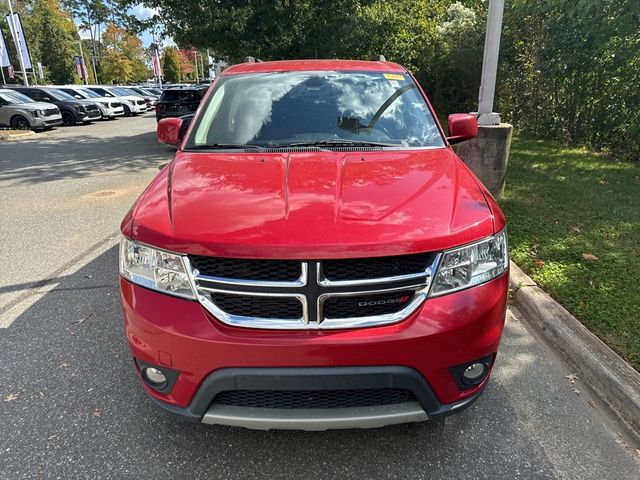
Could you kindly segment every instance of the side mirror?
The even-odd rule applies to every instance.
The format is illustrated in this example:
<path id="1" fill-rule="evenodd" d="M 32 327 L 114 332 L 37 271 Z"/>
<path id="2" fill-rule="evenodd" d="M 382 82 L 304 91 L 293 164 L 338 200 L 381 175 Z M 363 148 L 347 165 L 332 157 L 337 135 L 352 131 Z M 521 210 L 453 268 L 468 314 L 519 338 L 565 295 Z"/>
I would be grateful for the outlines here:
<path id="1" fill-rule="evenodd" d="M 82 99 L 83 97 L 77 94 L 73 96 L 75 97 L 74 98 L 78 99 Z"/>
<path id="2" fill-rule="evenodd" d="M 447 139 L 450 144 L 456 144 L 476 137 L 478 133 L 478 127 L 476 117 L 471 114 L 451 114 L 448 118 L 448 129 L 449 135 Z"/>
<path id="3" fill-rule="evenodd" d="M 159 121 L 157 128 L 157 137 L 160 143 L 172 146 L 179 146 L 185 132 L 182 130 L 183 121 L 179 118 L 164 118 Z"/>
<path id="4" fill-rule="evenodd" d="M 43 96 L 43 101 L 46 102 L 51 102 L 51 98 L 46 96 L 44 98 Z"/>

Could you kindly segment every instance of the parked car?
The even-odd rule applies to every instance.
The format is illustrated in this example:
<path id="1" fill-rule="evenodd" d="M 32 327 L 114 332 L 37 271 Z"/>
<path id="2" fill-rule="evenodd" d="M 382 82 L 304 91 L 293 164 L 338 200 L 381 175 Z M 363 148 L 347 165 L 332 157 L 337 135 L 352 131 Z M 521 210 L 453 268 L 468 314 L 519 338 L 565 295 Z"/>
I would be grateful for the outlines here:
<path id="1" fill-rule="evenodd" d="M 142 96 L 145 100 L 147 104 L 148 109 L 153 109 L 157 103 L 158 99 L 159 99 L 160 95 L 152 92 L 145 88 L 140 87 L 136 86 L 129 86 L 125 89 L 129 90 L 135 94 Z"/>
<path id="2" fill-rule="evenodd" d="M 56 88 L 39 86 L 32 87 L 12 86 L 12 89 L 25 95 L 36 101 L 51 103 L 58 107 L 62 116 L 63 124 L 68 126 L 83 123 L 88 123 L 100 118 L 100 111 L 98 105 L 94 102 L 86 100 L 79 100 L 68 94 Z"/>
<path id="3" fill-rule="evenodd" d="M 116 87 L 91 85 L 86 87 L 90 90 L 104 97 L 111 98 L 122 103 L 123 104 L 124 114 L 126 116 L 138 115 L 147 111 L 147 106 L 145 100 L 141 97 L 137 95 L 131 95 L 128 93 L 116 90 Z"/>
<path id="4" fill-rule="evenodd" d="M 85 99 L 93 101 L 97 104 L 100 110 L 101 119 L 112 119 L 116 117 L 124 115 L 124 110 L 122 102 L 118 101 L 113 98 L 103 97 L 96 93 L 86 88 L 75 85 L 69 85 L 67 86 L 59 86 L 58 89 L 72 96 L 77 99 Z"/>
<path id="5" fill-rule="evenodd" d="M 26 96 L 11 89 L 0 88 L 0 126 L 18 129 L 46 130 L 63 123 L 61 113 L 57 106 L 50 103 L 42 102 L 37 102 Z"/>
<path id="6" fill-rule="evenodd" d="M 170 87 L 164 90 L 156 106 L 156 118 L 158 122 L 161 118 L 178 117 L 195 113 L 209 85 L 180 85 Z"/>
<path id="7" fill-rule="evenodd" d="M 121 223 L 120 286 L 126 334 L 134 365 L 148 394 L 163 408 L 190 421 L 258 428 L 318 429 L 379 426 L 437 418 L 460 411 L 474 402 L 486 386 L 494 363 L 505 319 L 509 265 L 505 217 L 490 193 L 455 154 L 451 144 L 477 136 L 476 118 L 469 114 L 451 114 L 446 137 L 424 92 L 404 67 L 383 61 L 300 60 L 239 64 L 224 71 L 205 98 L 183 139 L 182 119 L 163 118 L 157 127 L 160 141 L 180 146 L 174 158 L 150 184 Z"/>

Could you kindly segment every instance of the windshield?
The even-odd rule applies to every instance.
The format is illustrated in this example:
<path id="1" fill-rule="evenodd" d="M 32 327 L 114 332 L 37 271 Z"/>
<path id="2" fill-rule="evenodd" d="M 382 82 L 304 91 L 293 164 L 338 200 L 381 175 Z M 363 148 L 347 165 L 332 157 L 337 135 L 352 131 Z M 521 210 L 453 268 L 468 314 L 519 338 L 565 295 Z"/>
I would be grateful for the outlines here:
<path id="1" fill-rule="evenodd" d="M 71 100 L 75 101 L 78 99 L 76 99 L 71 95 L 67 93 L 57 89 L 47 89 L 44 93 L 60 101 L 65 100 Z"/>
<path id="2" fill-rule="evenodd" d="M 271 147 L 314 145 L 367 144 L 394 147 L 442 147 L 445 143 L 427 104 L 409 75 L 397 73 L 326 71 L 298 71 L 281 73 L 268 73 L 222 76 L 208 99 L 186 144 L 186 148 L 205 148 L 209 146 L 242 146 L 253 145 Z"/>
<path id="3" fill-rule="evenodd" d="M 113 88 L 113 92 L 114 90 L 117 95 L 125 96 L 129 96 L 134 95 L 134 96 L 138 96 L 140 95 L 131 90 L 124 88 L 119 87 L 117 88 Z"/>
<path id="4" fill-rule="evenodd" d="M 87 89 L 83 89 L 77 88 L 79 89 L 74 89 L 73 92 L 76 93 L 86 99 L 91 98 L 100 98 L 100 95 L 95 92 L 92 91 Z"/>
<path id="5" fill-rule="evenodd" d="M 10 104 L 34 103 L 34 100 L 27 96 L 18 92 L 0 92 L 0 98 L 9 103 Z"/>

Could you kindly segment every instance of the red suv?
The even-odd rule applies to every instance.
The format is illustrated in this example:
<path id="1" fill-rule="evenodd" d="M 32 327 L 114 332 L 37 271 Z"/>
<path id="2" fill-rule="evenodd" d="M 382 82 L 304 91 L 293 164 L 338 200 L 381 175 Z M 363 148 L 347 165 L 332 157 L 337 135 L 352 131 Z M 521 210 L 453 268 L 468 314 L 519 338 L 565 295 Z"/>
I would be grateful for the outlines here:
<path id="1" fill-rule="evenodd" d="M 210 88 L 185 134 L 183 118 L 162 119 L 157 127 L 160 141 L 180 146 L 175 157 L 149 185 L 121 224 L 120 283 L 126 333 L 135 366 L 146 390 L 160 407 L 191 421 L 258 428 L 318 429 L 380 426 L 446 416 L 470 405 L 483 391 L 494 362 L 504 323 L 508 283 L 508 255 L 504 216 L 492 196 L 453 152 L 451 144 L 477 135 L 476 118 L 467 114 L 451 115 L 447 139 L 422 89 L 404 67 L 383 61 L 316 61 L 249 62 L 228 68 Z"/>

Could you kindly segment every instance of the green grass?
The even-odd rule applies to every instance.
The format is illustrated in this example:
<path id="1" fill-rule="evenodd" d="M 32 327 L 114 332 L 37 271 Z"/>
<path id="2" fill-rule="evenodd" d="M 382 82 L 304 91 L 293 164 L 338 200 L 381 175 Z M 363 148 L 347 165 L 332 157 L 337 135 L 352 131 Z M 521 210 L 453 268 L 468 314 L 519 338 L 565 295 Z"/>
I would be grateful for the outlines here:
<path id="1" fill-rule="evenodd" d="M 569 148 L 547 142 L 513 138 L 504 197 L 500 202 L 507 217 L 511 258 L 542 287 L 590 329 L 640 371 L 640 163 L 623 163 L 606 156 L 594 154 L 582 149 Z M 594 255 L 598 260 L 584 259 L 583 254 Z"/>

